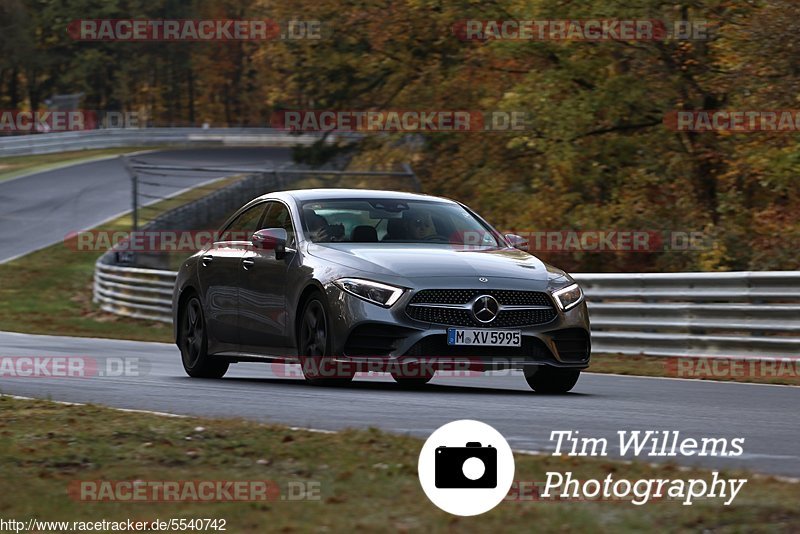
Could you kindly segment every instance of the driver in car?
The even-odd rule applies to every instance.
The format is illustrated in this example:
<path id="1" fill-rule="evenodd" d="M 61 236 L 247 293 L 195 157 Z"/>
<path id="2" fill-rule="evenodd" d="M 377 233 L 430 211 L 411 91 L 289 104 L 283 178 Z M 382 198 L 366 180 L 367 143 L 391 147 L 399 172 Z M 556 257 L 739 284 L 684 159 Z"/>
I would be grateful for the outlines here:
<path id="1" fill-rule="evenodd" d="M 329 224 L 325 217 L 318 215 L 314 210 L 305 210 L 305 219 L 312 242 L 326 242 L 341 241 L 344 234 L 344 228 L 342 224 Z"/>
<path id="2" fill-rule="evenodd" d="M 414 240 L 423 240 L 437 237 L 438 233 L 434 224 L 431 213 L 417 210 L 410 210 L 403 213 L 403 217 L 406 224 L 407 234 Z"/>

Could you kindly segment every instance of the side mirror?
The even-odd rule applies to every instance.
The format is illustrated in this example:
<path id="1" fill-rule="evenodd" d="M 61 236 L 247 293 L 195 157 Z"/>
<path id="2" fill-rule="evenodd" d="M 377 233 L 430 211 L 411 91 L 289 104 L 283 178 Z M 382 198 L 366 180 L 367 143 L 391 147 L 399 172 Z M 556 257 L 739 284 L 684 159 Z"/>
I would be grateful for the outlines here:
<path id="1" fill-rule="evenodd" d="M 529 246 L 528 240 L 521 236 L 516 234 L 505 234 L 505 237 L 510 243 L 513 247 L 520 250 L 527 251 Z"/>
<path id="2" fill-rule="evenodd" d="M 260 230 L 254 233 L 251 238 L 251 242 L 254 248 L 262 250 L 274 250 L 276 259 L 283 259 L 286 254 L 287 231 L 282 228 L 269 228 Z"/>

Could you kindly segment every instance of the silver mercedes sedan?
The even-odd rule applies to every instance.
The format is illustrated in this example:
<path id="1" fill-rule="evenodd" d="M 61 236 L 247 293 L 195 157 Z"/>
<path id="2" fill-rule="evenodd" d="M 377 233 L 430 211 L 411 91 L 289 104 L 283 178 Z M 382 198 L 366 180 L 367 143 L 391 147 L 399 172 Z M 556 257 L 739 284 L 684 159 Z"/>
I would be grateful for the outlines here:
<path id="1" fill-rule="evenodd" d="M 572 389 L 590 360 L 589 320 L 583 292 L 569 275 L 526 252 L 527 244 L 518 236 L 500 233 L 467 206 L 452 200 L 424 195 L 377 190 L 313 189 L 275 192 L 256 198 L 238 210 L 217 234 L 217 240 L 187 259 L 180 270 L 173 298 L 174 334 L 186 372 L 193 377 L 220 378 L 233 363 L 258 361 L 276 364 L 299 364 L 305 379 L 313 384 L 340 385 L 351 381 L 357 373 L 390 373 L 399 384 L 420 388 L 437 373 L 467 376 L 486 371 L 516 370 L 537 393 L 563 393 Z"/>

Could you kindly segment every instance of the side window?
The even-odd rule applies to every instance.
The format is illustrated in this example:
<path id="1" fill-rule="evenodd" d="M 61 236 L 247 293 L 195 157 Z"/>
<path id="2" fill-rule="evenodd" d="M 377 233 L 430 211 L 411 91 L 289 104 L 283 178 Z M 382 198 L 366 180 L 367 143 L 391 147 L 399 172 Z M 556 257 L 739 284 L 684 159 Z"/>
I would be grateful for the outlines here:
<path id="1" fill-rule="evenodd" d="M 267 212 L 264 220 L 261 225 L 261 229 L 272 228 L 282 228 L 286 230 L 287 234 L 287 246 L 294 246 L 295 240 L 295 235 L 289 210 L 286 206 L 279 202 L 269 202 Z"/>
<path id="2" fill-rule="evenodd" d="M 251 237 L 259 228 L 259 222 L 266 206 L 262 203 L 252 207 L 240 214 L 235 220 L 230 223 L 221 236 L 221 241 L 249 241 Z"/>

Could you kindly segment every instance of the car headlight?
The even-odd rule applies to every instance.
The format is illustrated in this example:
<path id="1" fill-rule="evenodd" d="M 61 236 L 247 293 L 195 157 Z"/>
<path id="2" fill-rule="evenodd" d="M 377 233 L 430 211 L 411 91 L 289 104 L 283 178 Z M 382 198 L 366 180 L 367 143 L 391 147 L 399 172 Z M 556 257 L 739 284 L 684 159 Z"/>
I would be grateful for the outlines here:
<path id="1" fill-rule="evenodd" d="M 400 297 L 404 290 L 401 288 L 373 281 L 353 278 L 343 278 L 335 281 L 336 285 L 346 292 L 370 302 L 387 308 L 393 305 Z"/>
<path id="2" fill-rule="evenodd" d="M 565 311 L 577 305 L 583 298 L 583 294 L 581 289 L 578 284 L 573 284 L 571 285 L 553 292 L 552 294 L 561 310 Z"/>

